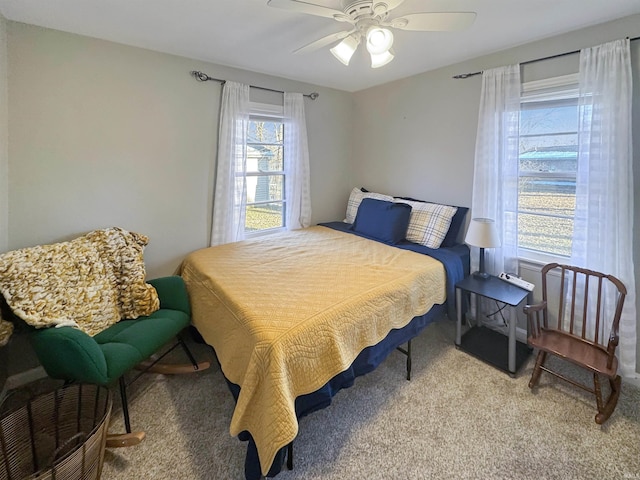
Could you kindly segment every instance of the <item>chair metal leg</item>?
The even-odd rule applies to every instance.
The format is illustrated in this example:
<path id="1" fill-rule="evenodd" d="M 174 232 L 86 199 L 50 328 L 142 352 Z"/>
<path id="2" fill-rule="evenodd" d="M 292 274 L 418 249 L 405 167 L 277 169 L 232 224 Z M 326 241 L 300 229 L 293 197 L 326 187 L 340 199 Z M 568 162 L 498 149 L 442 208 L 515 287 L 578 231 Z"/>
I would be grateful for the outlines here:
<path id="1" fill-rule="evenodd" d="M 124 419 L 125 427 L 127 433 L 131 433 L 130 419 L 129 414 L 128 407 L 128 403 L 126 391 L 126 383 L 124 377 L 125 376 L 121 376 L 119 380 L 120 393 Z"/>
<path id="2" fill-rule="evenodd" d="M 184 341 L 179 334 L 178 336 L 177 334 L 177 340 L 180 344 L 193 366 L 195 371 L 199 369 L 199 367 L 198 363 L 195 359 L 193 355 Z"/>
<path id="3" fill-rule="evenodd" d="M 106 448 L 114 448 L 127 447 L 137 445 L 143 441 L 145 437 L 145 433 L 143 431 L 133 432 L 131 430 L 126 389 L 126 383 L 123 375 L 119 379 L 119 386 L 126 433 L 122 434 L 113 434 L 107 433 L 105 445 Z M 67 386 L 75 382 L 66 379 L 63 386 Z"/>
<path id="4" fill-rule="evenodd" d="M 105 448 L 113 448 L 128 447 L 137 445 L 143 441 L 145 437 L 145 433 L 143 431 L 133 432 L 131 430 L 127 396 L 126 389 L 126 383 L 123 375 L 119 380 L 122 407 L 126 432 L 123 434 L 107 434 Z"/>
<path id="5" fill-rule="evenodd" d="M 168 375 L 189 373 L 206 370 L 210 367 L 210 361 L 197 362 L 187 345 L 179 334 L 177 335 L 175 344 L 161 355 L 151 361 L 147 360 L 140 363 L 135 368 L 141 371 L 132 381 L 134 381 L 143 374 L 147 372 Z M 183 364 L 170 364 L 160 363 L 163 358 L 180 345 L 190 362 Z"/>
<path id="6" fill-rule="evenodd" d="M 136 367 L 142 370 L 131 382 L 136 381 L 144 372 L 152 372 L 165 374 L 186 373 L 194 371 L 207 369 L 211 365 L 208 361 L 199 363 L 197 362 L 186 344 L 178 334 L 177 341 L 182 347 L 190 361 L 192 366 L 184 365 L 161 365 L 157 363 L 176 347 L 177 349 L 177 343 L 158 358 L 151 362 L 144 362 Z M 107 447 L 110 448 L 131 446 L 139 444 L 145 437 L 145 432 L 132 432 L 131 428 L 127 394 L 127 384 L 123 375 L 119 379 L 119 386 L 126 434 L 111 434 L 107 436 Z"/>

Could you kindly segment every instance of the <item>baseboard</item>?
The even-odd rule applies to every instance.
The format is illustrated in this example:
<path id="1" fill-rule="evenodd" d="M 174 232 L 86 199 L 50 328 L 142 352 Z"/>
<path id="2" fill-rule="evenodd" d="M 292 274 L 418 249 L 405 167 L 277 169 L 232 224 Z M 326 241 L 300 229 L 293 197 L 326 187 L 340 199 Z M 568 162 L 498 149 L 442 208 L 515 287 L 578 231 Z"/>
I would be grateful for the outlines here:
<path id="1" fill-rule="evenodd" d="M 627 383 L 634 386 L 638 388 L 640 388 L 640 380 L 639 376 L 640 374 L 636 371 L 635 376 L 631 377 L 626 376 L 628 377 L 623 376 L 622 379 L 623 383 Z"/>

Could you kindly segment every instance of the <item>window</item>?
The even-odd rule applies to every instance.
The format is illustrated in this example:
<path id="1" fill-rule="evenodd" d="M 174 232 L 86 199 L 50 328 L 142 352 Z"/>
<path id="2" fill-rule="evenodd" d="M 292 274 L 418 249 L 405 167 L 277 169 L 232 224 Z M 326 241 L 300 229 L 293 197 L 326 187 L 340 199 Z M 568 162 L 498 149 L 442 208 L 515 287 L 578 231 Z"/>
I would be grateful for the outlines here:
<path id="1" fill-rule="evenodd" d="M 521 256 L 534 257 L 538 256 L 569 257 L 571 254 L 575 205 L 578 141 L 577 79 L 574 75 L 537 82 L 532 82 L 523 85 L 520 119 L 518 210 L 518 246 Z"/>
<path id="2" fill-rule="evenodd" d="M 249 234 L 285 228 L 285 210 L 286 206 L 285 191 L 284 148 L 284 124 L 282 118 L 282 107 L 267 105 L 252 104 L 252 113 L 250 117 L 247 134 L 246 197 L 246 209 L 245 234 Z"/>

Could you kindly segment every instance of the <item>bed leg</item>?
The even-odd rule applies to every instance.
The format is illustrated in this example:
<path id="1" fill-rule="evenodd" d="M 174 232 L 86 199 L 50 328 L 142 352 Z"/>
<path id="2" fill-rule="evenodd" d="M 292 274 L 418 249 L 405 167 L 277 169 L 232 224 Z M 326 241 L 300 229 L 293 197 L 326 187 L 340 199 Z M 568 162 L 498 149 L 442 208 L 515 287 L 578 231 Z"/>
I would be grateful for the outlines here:
<path id="1" fill-rule="evenodd" d="M 291 442 L 291 443 L 287 445 L 287 466 L 288 470 L 292 470 L 293 468 L 293 442 Z"/>
<path id="2" fill-rule="evenodd" d="M 407 360 L 406 364 L 407 372 L 407 380 L 410 381 L 411 379 L 412 360 L 411 351 L 411 339 L 409 339 L 407 347 Z"/>
<path id="3" fill-rule="evenodd" d="M 407 373 L 406 377 L 409 382 L 411 379 L 412 360 L 411 355 L 411 339 L 409 339 L 407 343 L 407 348 L 405 349 L 399 346 L 396 349 L 407 356 L 406 364 L 406 367 Z"/>

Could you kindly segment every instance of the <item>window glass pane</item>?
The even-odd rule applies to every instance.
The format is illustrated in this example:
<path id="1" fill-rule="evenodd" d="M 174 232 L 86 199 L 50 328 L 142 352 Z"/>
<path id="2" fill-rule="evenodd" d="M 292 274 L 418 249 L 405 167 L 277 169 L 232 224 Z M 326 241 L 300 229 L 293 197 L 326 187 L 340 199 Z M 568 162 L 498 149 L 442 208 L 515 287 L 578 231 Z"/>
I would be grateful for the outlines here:
<path id="1" fill-rule="evenodd" d="M 272 202 L 272 203 L 256 205 L 248 205 L 246 213 L 245 230 L 247 232 L 276 228 L 280 228 L 284 226 L 284 209 L 283 202 Z"/>
<path id="2" fill-rule="evenodd" d="M 571 172 L 576 172 L 577 146 L 577 107 L 575 103 L 573 105 L 544 107 L 537 103 L 535 107 L 523 107 L 520 119 L 520 171 Z"/>
<path id="3" fill-rule="evenodd" d="M 518 244 L 520 248 L 561 256 L 570 256 L 573 230 L 573 221 L 575 210 L 575 181 L 577 169 L 577 125 L 578 121 L 577 98 L 559 99 L 549 101 L 539 101 L 522 104 L 520 123 L 520 133 L 518 221 Z"/>
<path id="4" fill-rule="evenodd" d="M 559 216 L 563 216 L 573 218 L 575 210 L 575 195 L 576 187 L 574 179 L 566 179 L 548 176 L 542 177 L 535 177 L 521 177 L 519 180 L 519 212 L 526 212 Z"/>
<path id="5" fill-rule="evenodd" d="M 278 172 L 283 171 L 284 167 L 283 158 L 283 146 L 269 145 L 249 144 L 247 147 L 247 164 L 246 168 L 248 173 L 267 172 Z"/>
<path id="6" fill-rule="evenodd" d="M 256 116 L 252 116 L 249 123 L 247 135 L 247 160 L 246 171 L 247 203 L 245 231 L 250 232 L 284 227 L 284 148 L 283 144 L 284 126 L 282 120 Z"/>
<path id="7" fill-rule="evenodd" d="M 520 141 L 520 172 L 567 172 L 575 175 L 577 168 L 577 133 L 564 133 L 562 134 L 553 134 L 541 136 L 521 136 Z"/>
<path id="8" fill-rule="evenodd" d="M 276 200 L 283 200 L 284 182 L 284 175 L 263 175 L 249 176 L 249 174 L 246 178 L 247 194 L 247 203 L 251 203 L 268 202 Z"/>
<path id="9" fill-rule="evenodd" d="M 520 130 L 529 134 L 536 135 L 563 132 L 577 131 L 577 115 L 576 104 L 560 106 L 550 106 L 543 101 L 534 105 L 523 104 L 520 120 Z"/>
<path id="10" fill-rule="evenodd" d="M 249 123 L 247 135 L 247 143 L 274 144 L 283 144 L 283 123 L 280 121 L 272 121 L 261 119 L 251 119 Z"/>
<path id="11" fill-rule="evenodd" d="M 518 217 L 518 239 L 519 247 L 567 257 L 571 255 L 571 250 L 573 227 L 573 219 L 562 218 L 531 214 L 520 213 Z"/>

